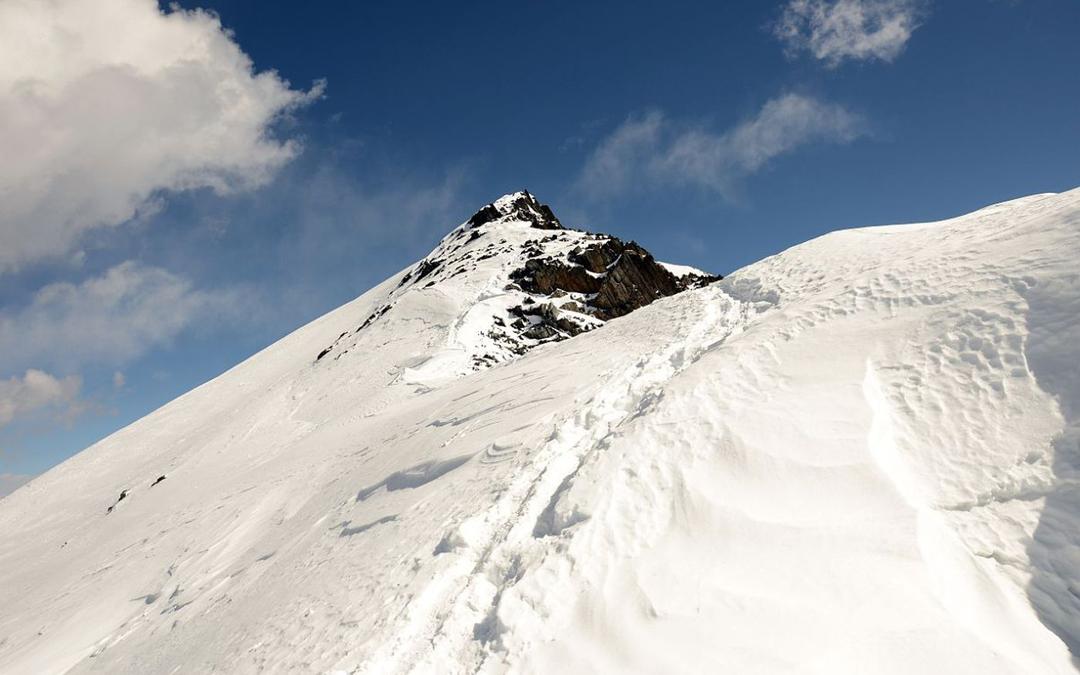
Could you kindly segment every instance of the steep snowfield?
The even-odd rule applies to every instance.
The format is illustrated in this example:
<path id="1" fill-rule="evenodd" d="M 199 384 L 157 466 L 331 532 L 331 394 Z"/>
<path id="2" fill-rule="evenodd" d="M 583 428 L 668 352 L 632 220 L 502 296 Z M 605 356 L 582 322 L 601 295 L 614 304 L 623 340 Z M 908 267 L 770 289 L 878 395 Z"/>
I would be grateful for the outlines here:
<path id="1" fill-rule="evenodd" d="M 721 282 L 666 298 L 565 342 L 537 346 L 526 355 L 474 373 L 470 359 L 507 291 L 502 276 L 516 261 L 500 255 L 432 286 L 402 286 L 403 273 L 0 500 L 0 671 L 133 673 L 287 671 L 400 672 L 1075 673 L 1068 646 L 1080 652 L 1080 191 L 1017 200 L 941 223 L 837 231 L 746 268 Z M 525 223 L 506 222 L 493 233 L 514 242 L 537 236 Z M 358 331 L 358 325 L 393 301 L 393 307 Z"/>

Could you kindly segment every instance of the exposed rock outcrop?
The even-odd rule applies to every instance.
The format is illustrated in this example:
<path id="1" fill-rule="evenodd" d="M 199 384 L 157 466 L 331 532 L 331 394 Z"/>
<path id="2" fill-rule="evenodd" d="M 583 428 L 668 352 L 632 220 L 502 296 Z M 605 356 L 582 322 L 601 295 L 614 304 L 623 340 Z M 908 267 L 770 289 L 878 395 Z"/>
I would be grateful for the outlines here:
<path id="1" fill-rule="evenodd" d="M 434 288 L 464 299 L 479 291 L 484 297 L 476 299 L 492 312 L 489 325 L 467 341 L 472 367 L 478 369 L 513 358 L 541 344 L 567 339 L 663 298 L 720 279 L 703 273 L 673 273 L 636 242 L 565 228 L 550 209 L 525 190 L 487 204 L 446 237 L 435 250 L 406 273 L 385 304 L 373 311 L 355 332 L 343 334 L 315 357 L 317 361 L 332 355 L 334 361 L 348 354 L 352 335 L 362 331 L 388 313 L 404 294 Z M 492 294 L 489 283 L 500 278 L 506 281 L 501 294 Z M 531 234 L 535 229 L 547 232 Z"/>
<path id="2" fill-rule="evenodd" d="M 660 298 L 715 281 L 720 277 L 690 275 L 680 278 L 656 261 L 652 255 L 633 241 L 626 243 L 612 236 L 587 246 L 574 248 L 564 261 L 552 256 L 530 258 L 521 268 L 512 271 L 510 277 L 527 293 L 549 296 L 560 292 L 592 295 L 579 310 L 605 321 L 627 314 Z"/>
<path id="3" fill-rule="evenodd" d="M 527 191 L 522 191 L 511 196 L 507 203 L 501 210 L 494 202 L 483 207 L 466 222 L 466 229 L 472 229 L 499 220 L 525 222 L 530 223 L 534 228 L 547 230 L 564 229 L 561 223 L 548 205 L 540 203 L 534 196 Z"/>

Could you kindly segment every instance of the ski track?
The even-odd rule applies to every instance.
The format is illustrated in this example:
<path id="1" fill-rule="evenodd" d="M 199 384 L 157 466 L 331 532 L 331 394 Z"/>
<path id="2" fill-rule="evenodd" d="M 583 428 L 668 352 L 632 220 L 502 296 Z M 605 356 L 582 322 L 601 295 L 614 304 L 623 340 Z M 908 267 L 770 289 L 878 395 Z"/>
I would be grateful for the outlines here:
<path id="1" fill-rule="evenodd" d="M 715 287 L 695 293 L 694 304 L 685 302 L 673 333 L 686 337 L 616 373 L 607 374 L 603 387 L 571 415 L 554 419 L 548 442 L 532 454 L 529 461 L 492 507 L 461 525 L 456 540 L 461 544 L 452 551 L 459 558 L 450 570 L 433 579 L 421 596 L 413 600 L 403 623 L 392 631 L 394 638 L 352 673 L 450 672 L 481 671 L 487 658 L 499 658 L 497 615 L 500 596 L 518 580 L 528 562 L 540 560 L 560 546 L 559 536 L 578 522 L 573 518 L 561 519 L 556 512 L 556 504 L 583 465 L 596 454 L 603 452 L 611 436 L 627 421 L 645 413 L 662 392 L 665 383 L 695 362 L 703 353 L 744 328 L 754 313 L 751 308 Z M 430 649 L 417 653 L 417 644 L 430 645 Z"/>

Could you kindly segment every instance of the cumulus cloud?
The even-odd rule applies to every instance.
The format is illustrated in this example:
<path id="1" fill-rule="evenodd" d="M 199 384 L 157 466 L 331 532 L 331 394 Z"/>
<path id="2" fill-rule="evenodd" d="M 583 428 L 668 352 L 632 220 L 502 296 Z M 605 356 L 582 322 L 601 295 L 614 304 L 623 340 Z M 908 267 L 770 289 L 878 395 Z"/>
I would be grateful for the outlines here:
<path id="1" fill-rule="evenodd" d="M 900 54 L 919 23 L 921 12 L 921 0 L 790 0 L 773 30 L 791 57 L 805 51 L 830 67 L 836 67 L 845 60 L 878 60 L 891 62 Z"/>
<path id="2" fill-rule="evenodd" d="M 0 314 L 0 371 L 13 369 L 28 363 L 50 363 L 67 369 L 87 364 L 121 364 L 135 360 L 152 348 L 167 343 L 194 323 L 221 315 L 236 315 L 244 303 L 238 291 L 208 291 L 195 288 L 191 282 L 166 270 L 127 261 L 78 284 L 54 283 L 39 290 L 25 307 Z"/>
<path id="3" fill-rule="evenodd" d="M 6 0 L 0 4 L 0 208 L 0 272 L 37 260 L 69 253 L 86 230 L 121 223 L 154 206 L 161 191 L 207 188 L 224 193 L 260 185 L 299 151 L 295 141 L 275 139 L 270 129 L 281 116 L 321 95 L 320 83 L 307 92 L 295 90 L 273 71 L 258 72 L 214 14 L 203 11 L 161 10 L 155 0 Z"/>
<path id="4" fill-rule="evenodd" d="M 785 94 L 767 102 L 755 116 L 722 133 L 702 128 L 679 129 L 658 111 L 630 118 L 599 144 L 587 160 L 578 182 L 579 188 L 594 196 L 608 196 L 626 190 L 639 183 L 688 185 L 711 190 L 730 197 L 741 179 L 762 169 L 770 160 L 812 142 L 850 142 L 867 132 L 864 119 L 841 106 L 798 94 Z"/>
<path id="5" fill-rule="evenodd" d="M 70 376 L 61 379 L 40 370 L 30 369 L 21 377 L 15 376 L 5 380 L 0 380 L 0 428 L 9 424 L 17 417 L 37 411 L 44 408 L 65 406 L 66 407 L 77 406 L 78 395 L 81 387 L 81 379 L 76 376 Z"/>

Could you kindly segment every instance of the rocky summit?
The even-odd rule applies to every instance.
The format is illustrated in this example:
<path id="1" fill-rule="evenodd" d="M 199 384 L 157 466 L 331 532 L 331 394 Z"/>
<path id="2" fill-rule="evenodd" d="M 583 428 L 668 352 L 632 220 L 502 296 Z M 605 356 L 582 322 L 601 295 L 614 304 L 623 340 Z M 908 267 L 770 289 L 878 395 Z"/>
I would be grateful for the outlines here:
<path id="1" fill-rule="evenodd" d="M 716 281 L 722 277 L 662 263 L 636 242 L 564 227 L 551 208 L 526 191 L 517 191 L 484 206 L 445 238 L 431 253 L 403 274 L 390 300 L 366 317 L 356 330 L 362 330 L 389 313 L 406 293 L 451 293 L 461 298 L 461 287 L 484 287 L 475 300 L 490 311 L 484 316 L 475 316 L 455 333 L 468 355 L 469 367 L 475 370 L 515 358 L 542 344 L 564 340 L 597 327 L 662 298 Z M 317 361 L 335 352 L 343 354 L 351 334 L 345 333 L 318 354 Z"/>

